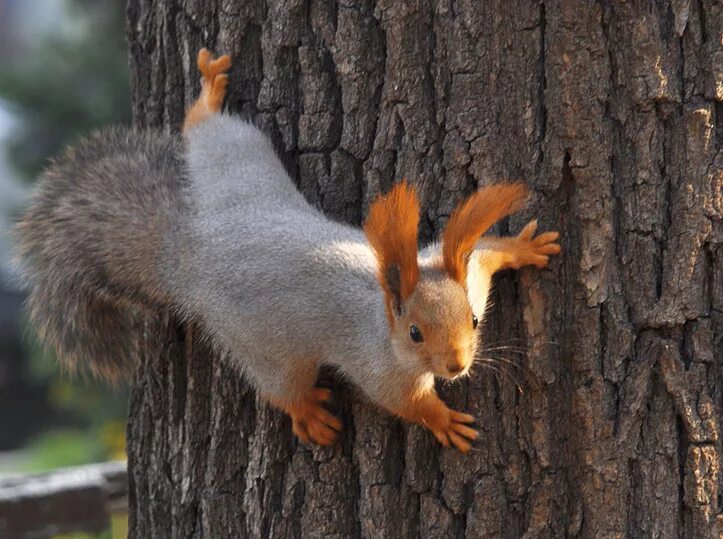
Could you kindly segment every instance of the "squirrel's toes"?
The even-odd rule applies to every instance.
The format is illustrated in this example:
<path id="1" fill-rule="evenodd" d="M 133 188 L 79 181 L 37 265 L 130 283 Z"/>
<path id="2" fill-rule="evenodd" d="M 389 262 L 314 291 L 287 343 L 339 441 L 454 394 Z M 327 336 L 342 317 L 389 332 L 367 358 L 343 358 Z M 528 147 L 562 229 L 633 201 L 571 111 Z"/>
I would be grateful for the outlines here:
<path id="1" fill-rule="evenodd" d="M 515 246 L 513 250 L 516 257 L 516 263 L 513 265 L 518 268 L 527 265 L 534 265 L 540 268 L 546 267 L 549 261 L 549 256 L 561 253 L 561 246 L 557 242 L 560 236 L 559 232 L 553 231 L 545 232 L 535 236 L 537 229 L 537 221 L 532 219 L 512 241 Z"/>
<path id="2" fill-rule="evenodd" d="M 287 408 L 292 421 L 293 431 L 303 443 L 313 442 L 322 445 L 332 445 L 337 442 L 338 433 L 342 428 L 342 422 L 323 407 L 322 403 L 329 399 L 330 391 L 323 388 L 314 388 L 307 396 Z"/>
<path id="3" fill-rule="evenodd" d="M 453 410 L 448 410 L 448 414 L 445 425 L 440 428 L 432 429 L 433 435 L 446 447 L 453 446 L 461 452 L 466 453 L 471 449 L 473 441 L 478 437 L 478 431 L 468 425 L 475 420 L 474 416 Z"/>
<path id="4" fill-rule="evenodd" d="M 211 111 L 216 112 L 220 111 L 225 96 L 228 77 L 226 73 L 230 68 L 232 64 L 230 55 L 223 55 L 214 59 L 211 52 L 206 48 L 202 48 L 199 52 L 197 58 L 197 65 L 202 77 L 201 81 L 203 90 L 201 100 L 205 99 L 208 107 Z"/>
<path id="5" fill-rule="evenodd" d="M 225 73 L 229 70 L 232 64 L 230 55 L 223 55 L 215 59 L 213 57 L 210 51 L 203 47 L 199 52 L 197 58 L 197 66 L 202 76 L 203 82 L 212 85 L 216 77 Z"/>

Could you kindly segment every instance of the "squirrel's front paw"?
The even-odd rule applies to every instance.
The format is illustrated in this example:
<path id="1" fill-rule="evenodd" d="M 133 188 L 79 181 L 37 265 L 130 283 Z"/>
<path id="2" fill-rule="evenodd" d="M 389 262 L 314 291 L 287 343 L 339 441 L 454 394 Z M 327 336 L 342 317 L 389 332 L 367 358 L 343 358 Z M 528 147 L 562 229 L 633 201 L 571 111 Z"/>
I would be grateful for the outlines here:
<path id="1" fill-rule="evenodd" d="M 519 268 L 528 265 L 534 265 L 540 268 L 546 267 L 549 261 L 549 256 L 561 253 L 561 248 L 557 241 L 560 233 L 552 231 L 543 233 L 535 237 L 535 233 L 538 225 L 536 220 L 531 220 L 513 240 L 517 245 L 513 251 L 515 256 L 514 267 Z"/>
<path id="2" fill-rule="evenodd" d="M 322 404 L 328 401 L 331 395 L 331 390 L 324 388 L 315 388 L 301 399 L 288 406 L 287 410 L 292 420 L 293 433 L 303 442 L 307 444 L 314 442 L 320 445 L 332 445 L 336 442 L 338 433 L 343 428 L 340 420 L 325 409 Z"/>
<path id="3" fill-rule="evenodd" d="M 473 423 L 475 420 L 474 416 L 447 408 L 446 407 L 444 413 L 440 414 L 431 421 L 426 421 L 426 425 L 443 446 L 448 447 L 453 446 L 464 453 L 468 452 L 471 447 L 472 442 L 477 438 L 478 432 L 467 424 Z"/>

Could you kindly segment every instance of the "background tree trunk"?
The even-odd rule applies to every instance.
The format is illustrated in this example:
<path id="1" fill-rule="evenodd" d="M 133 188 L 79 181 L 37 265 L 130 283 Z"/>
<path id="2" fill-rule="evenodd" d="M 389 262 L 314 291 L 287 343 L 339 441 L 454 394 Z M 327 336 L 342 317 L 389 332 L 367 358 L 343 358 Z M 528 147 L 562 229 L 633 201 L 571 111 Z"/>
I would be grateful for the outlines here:
<path id="1" fill-rule="evenodd" d="M 365 402 L 351 385 L 334 383 L 345 428 L 342 444 L 334 449 L 307 449 L 293 440 L 288 419 L 266 406 L 204 345 L 196 332 L 167 320 L 150 324 L 142 340 L 129 426 L 131 533 L 139 537 L 320 537 L 713 537 L 721 523 L 720 427 L 723 410 L 723 49 L 723 7 L 713 0 L 652 0 L 627 2 L 499 0 L 495 2 L 399 0 L 340 2 L 329 0 L 130 0 L 127 12 L 136 124 L 176 129 L 198 86 L 194 55 L 204 45 L 234 57 L 227 110 L 252 115 L 274 135 L 302 192 L 333 218 L 359 224 L 370 200 L 405 175 L 418 186 L 423 199 L 422 236 L 431 239 L 459 200 L 480 185 L 511 178 L 525 179 L 536 192 L 528 210 L 508 223 L 513 232 L 534 215 L 545 229 L 561 230 L 564 253 L 546 271 L 528 270 L 500 277 L 485 331 L 487 341 L 524 348 L 525 358 L 508 348 L 501 356 L 525 364 L 524 370 L 498 365 L 507 375 L 480 368 L 469 381 L 441 388 L 445 400 L 478 416 L 482 434 L 475 452 L 466 456 L 439 448 L 427 431 L 403 424 Z"/>

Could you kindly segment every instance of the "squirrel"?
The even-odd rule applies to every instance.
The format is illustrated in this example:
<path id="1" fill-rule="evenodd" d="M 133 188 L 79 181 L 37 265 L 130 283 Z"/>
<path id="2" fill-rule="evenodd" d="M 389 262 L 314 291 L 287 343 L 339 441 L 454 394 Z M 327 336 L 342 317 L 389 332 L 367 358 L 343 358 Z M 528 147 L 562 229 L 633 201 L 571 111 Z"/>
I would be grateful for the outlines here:
<path id="1" fill-rule="evenodd" d="M 468 374 L 479 340 L 477 327 L 484 314 L 493 274 L 503 269 L 532 265 L 545 268 L 551 255 L 560 253 L 557 231 L 537 234 L 534 219 L 515 237 L 482 236 L 496 222 L 523 207 L 528 191 L 522 183 L 503 183 L 481 188 L 461 203 L 451 215 L 439 241 L 419 250 L 417 241 L 420 206 L 414 188 L 404 180 L 371 203 L 363 230 L 333 221 L 308 203 L 292 182 L 268 137 L 250 122 L 221 112 L 232 60 L 226 55 L 216 58 L 205 48 L 197 56 L 202 88 L 199 97 L 187 111 L 181 134 L 126 128 L 104 129 L 68 150 L 43 174 L 30 205 L 18 223 L 18 255 L 29 285 L 28 311 L 41 340 L 55 349 L 59 360 L 71 370 L 84 366 L 99 377 L 114 379 L 131 368 L 134 357 L 125 337 L 132 328 L 134 308 L 170 309 L 183 321 L 198 323 L 207 337 L 253 385 L 261 397 L 290 416 L 294 433 L 303 443 L 334 444 L 343 425 L 325 406 L 331 390 L 315 386 L 320 365 L 331 365 L 389 413 L 428 428 L 442 445 L 467 452 L 477 435 L 471 415 L 448 408 L 434 390 L 435 377 L 453 380 Z"/>

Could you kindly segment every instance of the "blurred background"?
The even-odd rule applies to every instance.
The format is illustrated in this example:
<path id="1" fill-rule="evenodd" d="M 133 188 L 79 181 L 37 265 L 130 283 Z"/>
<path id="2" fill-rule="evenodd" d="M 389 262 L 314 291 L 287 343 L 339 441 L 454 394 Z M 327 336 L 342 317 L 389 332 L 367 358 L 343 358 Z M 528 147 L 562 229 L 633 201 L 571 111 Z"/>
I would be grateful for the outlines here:
<path id="1" fill-rule="evenodd" d="M 124 2 L 117 0 L 0 0 L 0 476 L 50 470 L 58 467 L 125 458 L 124 441 L 127 400 L 127 386 L 108 387 L 90 380 L 74 379 L 62 373 L 51 354 L 38 346 L 23 312 L 23 286 L 12 260 L 12 230 L 14 221 L 26 202 L 31 188 L 47 161 L 63 147 L 99 126 L 130 121 L 129 74 L 124 33 Z"/>

